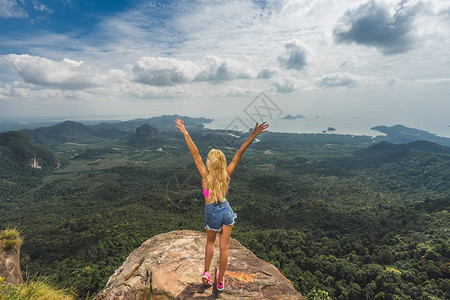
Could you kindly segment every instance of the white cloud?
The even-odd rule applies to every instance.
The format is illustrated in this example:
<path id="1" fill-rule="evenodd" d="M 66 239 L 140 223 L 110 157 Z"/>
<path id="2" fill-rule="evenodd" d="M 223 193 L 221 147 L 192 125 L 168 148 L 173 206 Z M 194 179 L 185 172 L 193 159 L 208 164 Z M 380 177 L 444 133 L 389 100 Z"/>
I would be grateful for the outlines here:
<path id="1" fill-rule="evenodd" d="M 332 74 L 328 74 L 321 77 L 315 84 L 319 87 L 337 87 L 341 86 L 352 87 L 356 87 L 358 84 L 358 80 L 356 76 L 346 73 L 334 73 Z"/>
<path id="2" fill-rule="evenodd" d="M 11 85 L 9 84 L 4 84 L 0 83 L 0 99 L 6 99 L 8 96 L 8 99 L 11 95 Z"/>
<path id="3" fill-rule="evenodd" d="M 258 73 L 257 78 L 260 79 L 268 79 L 272 77 L 273 75 L 277 73 L 277 71 L 269 69 L 270 68 L 264 68 Z"/>
<path id="4" fill-rule="evenodd" d="M 450 83 L 450 78 L 431 78 L 429 79 L 415 79 L 414 82 L 423 83 L 433 83 L 442 84 L 446 84 Z"/>
<path id="5" fill-rule="evenodd" d="M 204 67 L 202 71 L 196 76 L 195 81 L 213 81 L 217 82 L 238 79 L 249 79 L 250 77 L 248 71 L 243 68 L 238 65 L 240 64 L 230 61 L 226 61 L 218 57 L 214 56 L 206 56 L 204 60 Z"/>
<path id="6" fill-rule="evenodd" d="M 225 97 L 241 97 L 254 96 L 258 95 L 261 91 L 260 89 L 257 89 L 253 87 L 228 86 L 227 86 L 226 86 L 217 91 L 210 96 Z"/>
<path id="7" fill-rule="evenodd" d="M 276 89 L 276 92 L 281 93 L 290 93 L 296 90 L 295 84 L 294 81 L 287 79 L 282 79 L 282 80 L 274 82 L 273 85 Z"/>
<path id="8" fill-rule="evenodd" d="M 0 0 L 0 18 L 26 18 L 29 16 L 28 15 L 24 8 L 23 8 L 14 0 Z"/>
<path id="9" fill-rule="evenodd" d="M 155 57 L 141 57 L 132 68 L 132 80 L 138 82 L 150 85 L 161 86 L 165 86 L 188 82 L 193 80 L 192 72 L 198 72 L 198 68 L 195 63 L 185 60 L 181 60 L 169 58 Z"/>
<path id="10" fill-rule="evenodd" d="M 77 61 L 65 58 L 60 61 L 56 61 L 49 59 L 25 54 L 21 55 L 10 54 L 0 57 L 0 63 L 9 64 L 26 82 L 39 86 L 73 90 L 78 90 L 100 85 L 106 78 L 97 68 L 88 66 L 82 61 Z"/>
<path id="11" fill-rule="evenodd" d="M 100 21 L 89 34 L 81 36 L 74 33 L 41 32 L 33 35 L 26 33 L 2 39 L 3 53 L 29 53 L 30 55 L 13 55 L 0 56 L 0 61 L 13 67 L 0 69 L 0 80 L 6 81 L 0 88 L 0 96 L 18 100 L 20 95 L 34 95 L 37 103 L 40 90 L 43 97 L 59 90 L 63 100 L 84 99 L 92 104 L 117 100 L 124 110 L 133 110 L 126 105 L 127 101 L 147 103 L 146 99 L 162 99 L 161 108 L 165 105 L 165 98 L 181 98 L 189 104 L 197 96 L 206 98 L 214 105 L 225 97 L 237 97 L 250 96 L 262 90 L 279 95 L 280 99 L 296 102 L 300 92 L 311 95 L 310 111 L 337 95 L 354 104 L 367 98 L 365 92 L 382 88 L 407 90 L 418 81 L 422 89 L 435 96 L 423 96 L 429 99 L 449 94 L 445 89 L 450 67 L 448 50 L 450 46 L 450 6 L 447 1 L 425 0 L 417 6 L 418 0 L 366 0 L 344 1 L 316 0 L 312 1 L 296 0 L 269 1 L 231 0 L 227 1 L 208 1 L 138 2 L 134 8 L 118 13 L 101 16 Z M 46 10 L 38 0 L 31 0 L 27 7 L 33 15 Z M 364 42 L 354 31 L 366 32 L 359 22 L 378 20 L 382 23 L 372 22 Z M 348 42 L 336 42 L 334 32 L 337 26 Z M 0 3 L 9 3 L 11 7 L 20 8 L 24 1 L 0 0 Z M 15 86 L 12 81 L 22 79 L 23 86 Z M 399 4 L 408 2 L 404 9 L 399 9 Z M 433 94 L 437 85 L 441 94 Z M 389 100 L 379 99 L 380 106 Z M 389 27 L 389 18 L 393 20 L 393 28 Z M 167 105 L 168 112 L 174 108 Z"/>
<path id="12" fill-rule="evenodd" d="M 150 86 L 145 84 L 141 84 L 137 83 L 135 84 L 131 84 L 125 85 L 123 92 L 125 92 L 134 97 L 144 99 L 150 99 L 173 98 L 178 98 L 192 95 L 188 88 L 182 86 L 168 87 L 160 87 Z"/>
<path id="13" fill-rule="evenodd" d="M 289 42 L 285 43 L 284 48 L 285 46 L 285 53 L 278 57 L 278 60 L 281 66 L 288 69 L 300 70 L 304 68 L 307 63 L 306 58 L 307 52 L 306 48 L 303 43 L 299 40 L 294 40 Z"/>
<path id="14" fill-rule="evenodd" d="M 389 6 L 374 0 L 372 0 L 361 5 L 354 9 L 349 9 L 340 20 L 339 25 L 334 29 L 334 34 L 338 42 L 353 42 L 364 45 L 374 46 L 381 49 L 384 54 L 396 54 L 405 52 L 412 49 L 415 46 L 416 38 L 413 34 L 413 22 L 416 15 L 420 8 L 418 3 L 410 4 L 411 1 L 400 1 L 392 13 L 389 10 Z"/>
<path id="15" fill-rule="evenodd" d="M 251 71 L 238 63 L 231 60 L 227 61 L 215 56 L 206 56 L 203 60 L 194 62 L 193 61 L 173 58 L 155 57 L 141 57 L 132 68 L 131 80 L 142 83 L 155 86 L 169 86 L 191 82 L 212 82 L 217 83 L 231 80 L 257 78 L 260 71 Z"/>
<path id="16" fill-rule="evenodd" d="M 63 98 L 64 92 L 60 90 L 54 89 L 35 89 L 26 84 L 24 84 L 21 82 L 15 82 L 12 84 L 4 84 L 0 83 L 0 99 L 36 99 L 41 100 L 47 98 Z"/>
<path id="17" fill-rule="evenodd" d="M 32 3 L 33 4 L 33 8 L 37 11 L 45 12 L 49 13 L 53 13 L 53 11 L 46 6 L 47 5 L 42 4 L 35 0 L 33 0 Z"/>

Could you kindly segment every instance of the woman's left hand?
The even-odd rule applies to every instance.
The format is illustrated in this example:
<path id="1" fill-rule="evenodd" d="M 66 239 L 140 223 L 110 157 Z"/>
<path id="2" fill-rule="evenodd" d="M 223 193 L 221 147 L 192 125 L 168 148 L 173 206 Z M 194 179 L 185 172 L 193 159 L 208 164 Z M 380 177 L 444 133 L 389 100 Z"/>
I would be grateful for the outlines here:
<path id="1" fill-rule="evenodd" d="M 187 130 L 185 128 L 183 120 L 182 122 L 178 117 L 175 121 L 177 127 L 181 132 L 183 135 L 186 134 L 187 134 Z"/>

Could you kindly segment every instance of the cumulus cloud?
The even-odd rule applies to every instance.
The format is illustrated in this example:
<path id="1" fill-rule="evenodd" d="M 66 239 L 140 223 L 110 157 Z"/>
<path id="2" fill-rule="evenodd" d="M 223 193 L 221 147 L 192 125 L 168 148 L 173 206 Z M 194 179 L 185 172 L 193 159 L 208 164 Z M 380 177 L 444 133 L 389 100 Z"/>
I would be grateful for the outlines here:
<path id="1" fill-rule="evenodd" d="M 346 73 L 332 73 L 334 74 L 329 74 L 321 77 L 316 83 L 316 86 L 321 87 L 337 87 L 342 86 L 351 87 L 355 87 L 359 84 L 358 83 L 356 76 Z"/>
<path id="2" fill-rule="evenodd" d="M 287 69 L 301 70 L 305 67 L 306 63 L 306 48 L 301 41 L 297 40 L 293 40 L 293 41 L 285 43 L 285 53 L 278 57 L 279 65 Z"/>
<path id="3" fill-rule="evenodd" d="M 418 9 L 419 5 L 408 5 L 408 0 L 401 1 L 393 14 L 389 12 L 389 7 L 373 0 L 359 6 L 355 9 L 347 10 L 334 30 L 334 36 L 337 41 L 341 43 L 350 43 L 354 42 L 359 44 L 377 47 L 386 55 L 401 53 L 409 50 L 413 48 L 415 43 L 415 39 L 412 33 L 413 21 Z"/>
<path id="4" fill-rule="evenodd" d="M 153 57 L 141 57 L 133 67 L 133 81 L 143 83 L 148 85 L 165 86 L 188 82 L 193 80 L 192 72 L 198 72 L 198 67 L 193 62 L 186 60 L 180 60 L 171 58 Z"/>
<path id="5" fill-rule="evenodd" d="M 261 91 L 261 90 L 250 87 L 229 86 L 225 87 L 227 88 L 218 91 L 213 94 L 213 96 L 222 97 L 236 97 L 249 96 L 253 96 L 258 95 Z"/>
<path id="6" fill-rule="evenodd" d="M 128 93 L 128 94 L 137 98 L 146 99 L 167 98 L 171 98 L 184 97 L 188 95 L 189 91 L 181 86 L 172 87 L 168 87 L 150 86 L 145 84 L 135 83 L 136 84 L 131 84 L 126 87 L 124 91 Z"/>
<path id="7" fill-rule="evenodd" d="M 11 96 L 11 85 L 9 84 L 4 84 L 0 83 L 0 99 L 5 99 L 10 96 Z"/>
<path id="8" fill-rule="evenodd" d="M 276 89 L 276 92 L 281 93 L 290 93 L 296 90 L 295 86 L 293 81 L 287 79 L 283 79 L 279 81 L 273 83 L 273 85 Z"/>
<path id="9" fill-rule="evenodd" d="M 65 58 L 60 61 L 56 61 L 49 59 L 35 56 L 10 54 L 5 56 L 0 57 L 0 63 L 8 64 L 28 83 L 41 86 L 73 90 L 88 88 L 94 86 L 99 85 L 101 81 L 105 79 L 96 68 L 88 66 L 82 61 L 77 61 Z"/>
<path id="10" fill-rule="evenodd" d="M 238 64 L 230 61 L 226 61 L 218 57 L 212 56 L 206 56 L 202 61 L 194 62 L 189 60 L 185 60 L 173 58 L 153 57 L 141 57 L 132 68 L 131 80 L 137 82 L 149 85 L 158 86 L 170 86 L 183 83 L 192 82 L 220 82 L 241 79 L 248 79 L 257 76 L 251 76 L 250 73 Z"/>
<path id="11" fill-rule="evenodd" d="M 55 98 L 60 98 L 64 96 L 64 92 L 60 90 L 52 89 L 33 89 L 31 85 L 21 82 L 16 81 L 12 84 L 4 84 L 0 83 L 0 99 L 12 99 L 16 98 L 27 99 L 34 99 Z"/>
<path id="12" fill-rule="evenodd" d="M 428 4 L 423 8 L 425 8 L 425 12 L 430 14 L 431 15 L 437 15 L 437 16 L 441 15 L 445 15 L 450 16 L 450 2 L 446 1 L 438 0 L 429 0 L 425 3 Z"/>
<path id="13" fill-rule="evenodd" d="M 204 67 L 200 73 L 196 76 L 195 81 L 225 81 L 237 79 L 249 79 L 250 77 L 247 71 L 240 68 L 236 65 L 232 65 L 226 61 L 218 57 L 214 56 L 206 56 L 204 60 Z"/>
<path id="14" fill-rule="evenodd" d="M 79 36 L 76 25 L 71 32 L 61 33 L 45 26 L 49 31 L 40 32 L 16 29 L 14 35 L 8 31 L 2 32 L 2 53 L 33 53 L 33 58 L 20 57 L 18 62 L 10 56 L 7 60 L 0 55 L 0 60 L 11 66 L 10 70 L 0 65 L 2 79 L 9 84 L 0 86 L 0 97 L 6 97 L 8 104 L 24 97 L 43 101 L 53 93 L 62 92 L 61 100 L 86 100 L 89 104 L 84 111 L 91 114 L 93 103 L 119 103 L 115 109 L 119 114 L 124 110 L 142 112 L 128 103 L 145 103 L 134 99 L 154 99 L 180 97 L 192 102 L 196 95 L 215 101 L 214 97 L 251 96 L 262 90 L 272 93 L 292 93 L 283 95 L 287 100 L 295 99 L 297 91 L 313 91 L 307 94 L 327 102 L 330 94 L 319 92 L 326 87 L 332 93 L 356 86 L 361 88 L 348 90 L 348 99 L 356 99 L 362 92 L 385 91 L 385 87 L 400 89 L 406 86 L 405 94 L 412 93 L 410 88 L 418 85 L 413 79 L 438 79 L 444 84 L 424 83 L 420 85 L 424 90 L 431 85 L 430 94 L 448 84 L 448 54 L 449 42 L 448 1 L 436 0 L 412 0 L 398 4 L 400 0 L 316 1 L 291 0 L 287 1 L 199 1 L 139 2 L 113 14 L 99 15 L 88 34 Z M 21 16 L 31 18 L 42 15 L 53 18 L 47 8 L 57 7 L 41 0 L 0 0 L 0 14 L 10 11 L 6 3 L 17 10 L 26 7 Z M 386 54 L 399 53 L 405 49 L 411 49 L 420 37 L 421 43 L 417 49 L 398 56 L 364 55 L 369 47 Z M 423 3 L 419 12 L 415 14 L 413 1 Z M 18 80 L 28 86 L 13 86 L 13 80 Z M 349 46 L 343 43 L 358 43 L 362 46 Z M 7 110 L 4 105 L 0 110 L 5 115 Z M 377 90 L 374 85 L 384 87 Z M 340 44 L 332 46 L 333 41 Z"/>
<path id="15" fill-rule="evenodd" d="M 258 74 L 257 77 L 259 79 L 268 79 L 272 77 L 276 72 L 267 68 L 262 69 Z"/>
<path id="16" fill-rule="evenodd" d="M 16 0 L 0 0 L 0 18 L 27 18 L 28 16 L 27 12 L 18 4 Z"/>

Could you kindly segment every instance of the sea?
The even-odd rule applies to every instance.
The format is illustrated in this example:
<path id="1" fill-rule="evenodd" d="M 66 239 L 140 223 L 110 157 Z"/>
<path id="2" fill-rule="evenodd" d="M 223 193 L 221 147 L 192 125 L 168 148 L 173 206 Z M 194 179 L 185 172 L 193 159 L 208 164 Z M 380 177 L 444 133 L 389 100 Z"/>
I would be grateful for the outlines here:
<path id="1" fill-rule="evenodd" d="M 450 122 L 446 122 L 442 120 L 436 120 L 432 122 L 422 122 L 406 120 L 378 119 L 372 119 L 356 117 L 345 117 L 323 116 L 316 115 L 314 116 L 305 116 L 304 118 L 288 119 L 276 118 L 265 120 L 269 125 L 269 131 L 276 132 L 299 133 L 317 133 L 338 134 L 361 135 L 374 137 L 386 134 L 370 129 L 376 126 L 393 126 L 399 124 L 408 127 L 423 130 L 436 135 L 450 138 Z M 214 129 L 226 129 L 243 131 L 247 128 L 254 128 L 257 122 L 248 118 L 236 117 L 238 118 L 216 118 L 210 123 L 204 123 L 205 128 Z M 261 122 L 261 120 L 255 120 Z"/>

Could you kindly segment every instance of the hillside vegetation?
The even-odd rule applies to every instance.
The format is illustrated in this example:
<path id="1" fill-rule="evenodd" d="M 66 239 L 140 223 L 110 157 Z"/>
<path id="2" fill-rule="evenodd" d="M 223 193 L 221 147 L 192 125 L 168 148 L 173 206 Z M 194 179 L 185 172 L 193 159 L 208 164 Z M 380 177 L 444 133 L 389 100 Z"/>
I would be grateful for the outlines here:
<path id="1" fill-rule="evenodd" d="M 40 184 L 44 175 L 48 174 L 58 166 L 59 161 L 55 155 L 44 147 L 33 142 L 30 137 L 23 133 L 15 131 L 0 133 L 0 205 L 5 205 L 6 202 L 11 201 L 13 202 L 15 197 Z M 34 159 L 40 168 L 39 169 L 32 166 Z"/>
<path id="2" fill-rule="evenodd" d="M 342 135 L 288 134 L 267 132 L 249 147 L 232 177 L 227 198 L 238 217 L 232 235 L 259 257 L 276 265 L 302 294 L 312 299 L 319 294 L 336 299 L 445 299 L 450 297 L 450 215 L 450 148 L 427 142 L 417 142 L 406 144 L 376 143 L 372 138 Z M 201 187 L 201 179 L 181 133 L 158 130 L 161 136 L 156 144 L 130 146 L 127 139 L 104 140 L 83 144 L 73 139 L 74 144 L 56 143 L 52 147 L 65 162 L 63 166 L 41 176 L 22 176 L 24 188 L 19 191 L 4 191 L 0 198 L 0 224 L 18 228 L 25 234 L 27 242 L 22 246 L 22 269 L 48 276 L 61 287 L 73 288 L 80 297 L 93 294 L 104 286 L 109 277 L 133 250 L 150 237 L 160 233 L 181 229 L 204 230 L 204 200 Z M 222 148 L 229 163 L 248 133 L 241 134 L 237 141 L 225 143 L 216 132 L 200 128 L 190 132 L 205 162 L 208 150 L 212 147 Z M 34 180 L 35 185 L 26 184 Z"/>

